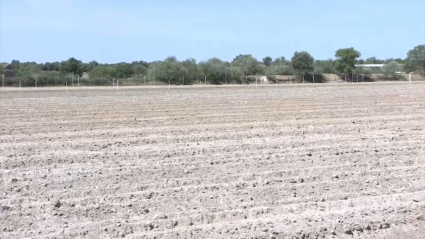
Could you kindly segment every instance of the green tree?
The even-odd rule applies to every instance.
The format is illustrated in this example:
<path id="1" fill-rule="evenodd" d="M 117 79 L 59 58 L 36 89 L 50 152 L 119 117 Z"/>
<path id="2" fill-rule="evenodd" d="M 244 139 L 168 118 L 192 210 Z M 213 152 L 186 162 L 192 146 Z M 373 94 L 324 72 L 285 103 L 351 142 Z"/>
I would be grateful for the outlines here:
<path id="1" fill-rule="evenodd" d="M 113 66 L 97 65 L 93 70 L 89 72 L 89 76 L 91 79 L 98 78 L 112 78 L 116 77 L 116 68 Z"/>
<path id="2" fill-rule="evenodd" d="M 142 65 L 146 67 L 147 69 L 149 65 L 149 63 L 148 62 L 142 61 L 134 61 L 130 64 L 135 65 Z"/>
<path id="3" fill-rule="evenodd" d="M 293 74 L 291 67 L 291 62 L 286 60 L 285 57 L 279 57 L 281 58 L 276 58 L 273 62 L 272 60 L 271 66 L 266 68 L 265 73 L 267 76 L 284 75 L 289 75 Z"/>
<path id="4" fill-rule="evenodd" d="M 423 45 L 419 45 L 417 46 L 413 49 L 408 52 L 407 57 L 405 61 L 405 66 L 404 66 L 406 73 L 415 72 L 423 74 L 425 74 L 425 44 Z"/>
<path id="5" fill-rule="evenodd" d="M 82 76 L 83 73 L 82 62 L 72 57 L 66 61 L 62 61 L 59 66 L 59 70 L 62 75 L 68 74 L 72 74 L 76 76 Z"/>
<path id="6" fill-rule="evenodd" d="M 396 74 L 396 72 L 401 71 L 401 65 L 395 61 L 391 61 L 384 65 L 384 66 L 381 71 L 387 78 L 394 78 Z"/>
<path id="7" fill-rule="evenodd" d="M 60 63 L 58 62 L 47 62 L 41 65 L 41 69 L 44 71 L 59 71 L 59 67 Z"/>
<path id="8" fill-rule="evenodd" d="M 285 63 L 290 65 L 291 63 L 291 62 L 286 60 L 286 58 L 282 56 L 283 57 L 277 58 L 272 62 L 272 64 L 276 64 L 283 63 L 281 64 Z"/>
<path id="9" fill-rule="evenodd" d="M 177 61 L 177 60 L 174 56 L 166 58 L 164 61 L 157 63 L 153 64 L 150 68 L 149 76 L 150 75 L 154 75 L 156 80 L 157 79 L 165 83 L 174 84 L 182 84 L 183 82 L 183 75 L 187 75 L 188 71 L 183 67 L 181 63 Z"/>
<path id="10" fill-rule="evenodd" d="M 38 76 L 42 71 L 41 67 L 39 65 L 35 64 L 32 64 L 28 66 L 28 72 L 33 76 Z"/>
<path id="11" fill-rule="evenodd" d="M 244 74 L 243 73 L 241 69 L 237 67 L 231 66 L 227 66 L 225 69 L 225 82 L 226 80 L 229 84 L 231 82 L 242 83 L 242 79 Z"/>
<path id="12" fill-rule="evenodd" d="M 16 60 L 12 60 L 11 63 L 11 64 L 14 68 L 16 72 L 18 71 L 21 65 L 20 61 Z"/>
<path id="13" fill-rule="evenodd" d="M 235 57 L 231 63 L 232 66 L 239 67 L 244 74 L 245 75 L 253 75 L 262 74 L 264 71 L 266 67 L 265 65 L 259 62 L 256 58 L 252 57 L 252 55 L 242 55 L 242 54 L 236 57 Z"/>
<path id="14" fill-rule="evenodd" d="M 138 75 L 139 77 L 143 75 L 146 75 L 148 70 L 148 68 L 143 65 L 133 65 L 132 67 L 134 74 Z"/>
<path id="15" fill-rule="evenodd" d="M 331 59 L 327 59 L 329 60 L 316 60 L 314 63 L 314 73 L 317 74 L 330 74 L 335 73 L 334 64 L 333 60 Z"/>
<path id="16" fill-rule="evenodd" d="M 385 62 L 384 60 L 380 60 L 375 57 L 370 57 L 365 60 L 365 64 L 384 64 Z"/>
<path id="17" fill-rule="evenodd" d="M 87 72 L 87 73 L 91 71 L 100 64 L 96 61 L 94 60 L 92 61 L 88 62 L 90 63 L 83 64 L 83 72 Z"/>
<path id="18" fill-rule="evenodd" d="M 191 84 L 196 81 L 204 77 L 194 58 L 190 58 L 183 61 L 180 63 L 187 71 L 187 72 L 184 76 L 184 82 L 182 82 L 186 85 Z"/>
<path id="19" fill-rule="evenodd" d="M 299 76 L 304 75 L 308 75 L 312 73 L 314 69 L 313 65 L 314 63 L 314 59 L 309 53 L 305 51 L 300 51 L 302 52 L 295 52 L 293 57 L 291 58 L 291 62 L 292 68 L 294 73 Z"/>
<path id="20" fill-rule="evenodd" d="M 355 68 L 356 60 L 361 56 L 360 52 L 359 52 L 353 48 L 344 48 L 346 49 L 341 49 L 337 50 L 335 56 L 337 59 L 334 64 L 334 67 L 337 72 L 341 74 L 349 75 L 353 74 Z"/>
<path id="21" fill-rule="evenodd" d="M 268 57 L 264 57 L 263 60 L 263 64 L 268 67 L 270 67 L 272 63 L 273 59 L 271 57 L 267 56 Z"/>
<path id="22" fill-rule="evenodd" d="M 119 63 L 116 67 L 116 77 L 121 78 L 128 78 L 134 75 L 134 71 L 132 65 L 128 63 L 122 62 L 123 63 Z"/>
<path id="23" fill-rule="evenodd" d="M 206 77 L 208 82 L 212 83 L 213 84 L 221 84 L 225 82 L 226 77 L 227 69 L 230 66 L 218 58 L 210 58 L 212 59 L 208 59 L 206 62 L 202 62 L 198 65 L 201 71 Z M 238 68 L 241 73 L 242 71 L 239 67 L 233 66 L 237 68 Z"/>

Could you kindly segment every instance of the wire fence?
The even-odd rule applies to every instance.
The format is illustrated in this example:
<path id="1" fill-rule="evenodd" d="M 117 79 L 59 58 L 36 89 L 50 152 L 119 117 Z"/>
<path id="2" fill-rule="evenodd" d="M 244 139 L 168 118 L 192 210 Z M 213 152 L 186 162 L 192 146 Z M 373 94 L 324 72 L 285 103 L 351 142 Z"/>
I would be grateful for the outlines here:
<path id="1" fill-rule="evenodd" d="M 266 76 L 262 75 L 252 76 L 244 76 L 239 79 L 234 80 L 223 79 L 220 81 L 210 81 L 207 76 L 191 79 L 182 80 L 170 82 L 161 81 L 152 77 L 143 76 L 139 77 L 123 78 L 95 78 L 91 79 L 86 77 L 81 78 L 68 76 L 60 77 L 6 77 L 2 76 L 1 87 L 36 87 L 59 86 L 77 87 L 82 86 L 116 86 L 117 82 L 121 86 L 138 86 L 161 85 L 213 85 L 236 84 L 292 84 L 315 83 L 354 83 L 363 82 L 386 81 L 425 81 L 425 75 L 419 74 L 398 74 L 391 77 L 387 77 L 381 74 L 362 75 L 362 74 L 343 75 L 331 74 L 315 74 L 313 75 L 305 75 L 301 76 L 291 75 L 278 75 Z"/>

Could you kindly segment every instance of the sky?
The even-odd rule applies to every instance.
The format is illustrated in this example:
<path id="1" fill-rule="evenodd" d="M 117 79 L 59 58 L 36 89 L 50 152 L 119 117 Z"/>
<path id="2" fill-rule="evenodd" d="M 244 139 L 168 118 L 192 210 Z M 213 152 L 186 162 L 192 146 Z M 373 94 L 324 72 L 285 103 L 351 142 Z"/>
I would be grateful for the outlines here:
<path id="1" fill-rule="evenodd" d="M 15 59 L 21 61 L 49 62 L 66 60 L 71 57 L 87 62 L 94 60 L 103 63 L 162 60 L 169 56 L 176 56 L 180 61 L 192 57 L 199 62 L 214 57 L 229 61 L 239 54 L 250 54 L 260 60 L 266 56 L 291 58 L 295 51 L 307 51 L 316 59 L 324 59 L 334 58 L 335 51 L 341 48 L 353 47 L 362 54 L 361 58 L 376 57 L 380 59 L 397 58 L 405 58 L 408 51 L 421 44 L 425 44 L 425 0 L 342 0 L 269 0 L 265 1 L 255 0 L 84 0 L 0 0 L 0 62 L 9 62 Z"/>

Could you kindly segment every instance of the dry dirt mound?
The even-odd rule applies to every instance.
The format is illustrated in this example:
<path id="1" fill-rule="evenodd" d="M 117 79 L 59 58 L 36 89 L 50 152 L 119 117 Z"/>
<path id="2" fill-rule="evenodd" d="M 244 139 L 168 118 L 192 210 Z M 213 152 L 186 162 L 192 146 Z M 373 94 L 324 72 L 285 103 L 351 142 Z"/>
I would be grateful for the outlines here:
<path id="1" fill-rule="evenodd" d="M 425 189 L 425 84 L 354 84 L 350 85 L 266 86 L 209 87 L 165 88 L 138 88 L 69 90 L 66 95 L 64 90 L 2 91 L 0 105 L 1 181 L 0 214 L 1 238 L 39 237 L 44 238 L 108 238 L 112 237 L 141 238 L 313 238 L 321 237 L 330 238 L 409 238 L 424 235 Z"/>

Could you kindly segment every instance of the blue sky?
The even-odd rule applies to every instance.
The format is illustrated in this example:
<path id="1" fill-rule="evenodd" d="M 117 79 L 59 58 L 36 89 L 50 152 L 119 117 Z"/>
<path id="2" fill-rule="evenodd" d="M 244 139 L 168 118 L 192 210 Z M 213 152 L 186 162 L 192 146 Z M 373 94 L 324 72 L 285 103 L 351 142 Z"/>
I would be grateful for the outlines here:
<path id="1" fill-rule="evenodd" d="M 425 44 L 425 0 L 343 0 L 300 0 L 296 1 L 274 0 L 263 1 L 247 0 L 159 0 L 155 1 L 127 0 L 0 0 L 0 62 L 8 62 L 12 60 L 44 62 L 59 61 L 74 57 L 85 62 L 96 60 L 102 63 L 129 62 L 137 60 L 151 61 L 164 59 L 168 56 L 175 56 L 181 60 L 192 57 L 199 61 L 215 57 L 230 61 L 238 54 L 251 54 L 260 60 L 266 56 L 291 58 L 295 51 L 307 51 L 316 59 L 324 59 L 333 58 L 336 50 L 340 48 L 353 47 L 361 52 L 363 58 L 375 56 L 381 59 L 392 58 L 405 58 L 408 51 L 417 45 Z"/>

